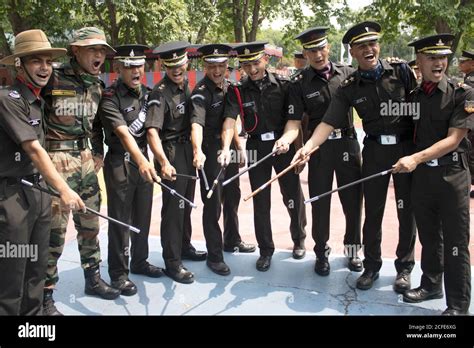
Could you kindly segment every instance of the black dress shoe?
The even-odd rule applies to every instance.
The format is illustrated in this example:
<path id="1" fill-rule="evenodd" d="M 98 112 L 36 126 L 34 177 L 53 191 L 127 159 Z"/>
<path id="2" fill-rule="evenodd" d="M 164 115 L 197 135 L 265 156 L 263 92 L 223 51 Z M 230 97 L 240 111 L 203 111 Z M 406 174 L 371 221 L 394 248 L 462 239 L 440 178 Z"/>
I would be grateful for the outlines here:
<path id="1" fill-rule="evenodd" d="M 256 263 L 256 269 L 259 271 L 264 272 L 268 270 L 270 268 L 271 264 L 271 260 L 272 256 L 260 256 Z"/>
<path id="2" fill-rule="evenodd" d="M 356 256 L 357 257 L 348 257 L 347 260 L 347 266 L 350 271 L 359 272 L 360 272 L 363 270 L 363 266 L 362 262 L 360 258 Z"/>
<path id="3" fill-rule="evenodd" d="M 249 253 L 251 253 L 255 251 L 256 250 L 256 246 L 253 244 L 246 243 L 241 241 L 238 245 L 232 246 L 231 247 L 227 246 L 224 247 L 224 251 L 229 252 Z"/>
<path id="4" fill-rule="evenodd" d="M 315 273 L 316 273 L 321 276 L 328 276 L 330 272 L 330 265 L 327 258 L 317 258 L 316 261 L 314 269 Z"/>
<path id="5" fill-rule="evenodd" d="M 448 307 L 441 315 L 446 316 L 454 316 L 465 315 L 469 315 L 469 312 L 467 311 L 463 311 L 451 308 Z"/>
<path id="6" fill-rule="evenodd" d="M 212 262 L 208 260 L 206 262 L 207 265 L 214 273 L 225 276 L 225 275 L 229 275 L 231 272 L 229 267 L 223 261 L 219 262 Z"/>
<path id="7" fill-rule="evenodd" d="M 474 198 L 474 191 L 473 189 L 470 193 L 470 198 Z"/>
<path id="8" fill-rule="evenodd" d="M 185 284 L 189 284 L 194 282 L 194 276 L 192 272 L 187 271 L 184 267 L 181 266 L 177 269 L 165 269 L 164 271 L 166 275 L 174 280 L 174 281 Z"/>
<path id="9" fill-rule="evenodd" d="M 116 289 L 119 290 L 121 295 L 127 296 L 131 296 L 136 294 L 137 292 L 137 288 L 135 284 L 131 281 L 127 279 L 119 279 L 117 280 L 112 280 L 111 282 L 111 286 Z"/>
<path id="10" fill-rule="evenodd" d="M 417 303 L 432 299 L 439 299 L 444 297 L 443 293 L 441 289 L 436 289 L 432 290 L 426 289 L 420 286 L 420 287 L 413 289 L 405 291 L 403 295 L 403 301 L 409 303 Z"/>
<path id="11" fill-rule="evenodd" d="M 207 252 L 203 251 L 198 251 L 194 249 L 189 249 L 187 250 L 182 252 L 181 258 L 184 260 L 198 261 L 202 261 L 206 260 L 207 256 Z"/>
<path id="12" fill-rule="evenodd" d="M 399 273 L 398 273 L 395 281 L 393 285 L 393 290 L 398 293 L 402 294 L 404 293 L 411 288 L 410 274 L 411 273 L 405 270 Z"/>
<path id="13" fill-rule="evenodd" d="M 304 247 L 298 246 L 294 246 L 292 254 L 292 257 L 295 259 L 301 259 L 305 257 L 306 251 Z"/>
<path id="14" fill-rule="evenodd" d="M 379 272 L 376 272 L 372 270 L 368 270 L 366 269 L 361 276 L 357 279 L 356 286 L 358 289 L 365 290 L 372 288 L 373 284 L 379 277 Z"/>
<path id="15" fill-rule="evenodd" d="M 164 269 L 147 263 L 143 268 L 137 269 L 131 268 L 130 271 L 133 274 L 138 274 L 143 275 L 154 278 L 158 278 L 164 275 Z"/>

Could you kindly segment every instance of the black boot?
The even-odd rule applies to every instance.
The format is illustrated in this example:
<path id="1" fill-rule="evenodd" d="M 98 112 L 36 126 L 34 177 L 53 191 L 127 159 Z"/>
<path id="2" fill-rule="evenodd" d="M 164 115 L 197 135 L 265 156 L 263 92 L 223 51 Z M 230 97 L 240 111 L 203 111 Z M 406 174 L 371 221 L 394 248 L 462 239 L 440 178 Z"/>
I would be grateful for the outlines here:
<path id="1" fill-rule="evenodd" d="M 43 315 L 46 316 L 62 316 L 64 315 L 60 312 L 59 312 L 55 305 L 55 301 L 53 299 L 53 289 L 47 288 L 44 289 L 43 302 Z"/>
<path id="2" fill-rule="evenodd" d="M 98 296 L 104 299 L 112 300 L 116 298 L 120 295 L 120 290 L 113 288 L 104 281 L 100 276 L 99 266 L 95 266 L 84 270 L 85 280 L 85 293 L 88 295 L 93 295 Z"/>

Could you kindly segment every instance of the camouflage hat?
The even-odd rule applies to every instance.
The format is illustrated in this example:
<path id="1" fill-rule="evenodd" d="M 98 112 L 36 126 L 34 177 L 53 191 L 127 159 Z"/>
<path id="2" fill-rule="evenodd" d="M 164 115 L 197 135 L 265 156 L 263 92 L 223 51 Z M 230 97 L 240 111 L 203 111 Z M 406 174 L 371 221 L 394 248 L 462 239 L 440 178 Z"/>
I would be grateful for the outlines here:
<path id="1" fill-rule="evenodd" d="M 81 47 L 97 45 L 104 45 L 111 53 L 115 53 L 115 50 L 106 42 L 106 38 L 104 33 L 102 30 L 95 27 L 85 27 L 77 30 L 73 33 L 73 37 L 69 45 L 72 46 L 81 46 Z"/>
<path id="2" fill-rule="evenodd" d="M 53 59 L 66 54 L 66 49 L 62 48 L 52 48 L 50 43 L 47 37 L 43 31 L 38 29 L 34 29 L 21 32 L 15 37 L 15 44 L 12 55 L 6 57 L 0 60 L 0 64 L 9 65 L 17 64 L 15 62 L 17 58 L 38 54 L 50 54 Z"/>

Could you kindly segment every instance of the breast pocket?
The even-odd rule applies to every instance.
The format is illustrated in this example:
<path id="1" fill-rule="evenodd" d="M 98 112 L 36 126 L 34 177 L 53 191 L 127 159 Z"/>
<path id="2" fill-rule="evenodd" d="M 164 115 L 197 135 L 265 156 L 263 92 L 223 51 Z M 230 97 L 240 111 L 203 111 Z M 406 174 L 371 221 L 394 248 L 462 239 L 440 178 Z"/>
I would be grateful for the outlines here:
<path id="1" fill-rule="evenodd" d="M 364 119 L 369 119 L 376 118 L 375 115 L 376 113 L 373 106 L 371 102 L 368 97 L 362 96 L 353 100 L 353 106 L 356 110 L 359 116 Z"/>
<path id="2" fill-rule="evenodd" d="M 171 113 L 173 118 L 175 119 L 179 119 L 183 118 L 186 113 L 186 101 L 178 103 L 172 103 L 174 104 L 171 109 Z"/>
<path id="3" fill-rule="evenodd" d="M 81 112 L 82 103 L 76 97 L 58 96 L 53 98 L 52 112 L 49 116 L 51 120 L 54 124 L 70 126 L 75 124 L 75 120 L 76 116 Z"/>

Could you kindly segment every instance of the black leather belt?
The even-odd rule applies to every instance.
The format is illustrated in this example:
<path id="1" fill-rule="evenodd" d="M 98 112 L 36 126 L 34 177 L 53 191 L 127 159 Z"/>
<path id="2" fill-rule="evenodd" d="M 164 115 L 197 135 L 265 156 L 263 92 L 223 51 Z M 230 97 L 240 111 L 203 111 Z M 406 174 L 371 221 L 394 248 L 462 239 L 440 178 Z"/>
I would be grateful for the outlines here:
<path id="1" fill-rule="evenodd" d="M 332 131 L 328 138 L 329 140 L 340 139 L 346 137 L 350 138 L 354 138 L 356 137 L 356 133 L 353 127 L 349 128 L 337 129 L 335 129 Z"/>
<path id="2" fill-rule="evenodd" d="M 86 138 L 79 138 L 81 139 L 67 140 L 48 140 L 46 141 L 46 145 L 45 147 L 47 151 L 79 151 L 84 150 L 89 147 L 88 146 L 88 139 Z"/>
<path id="3" fill-rule="evenodd" d="M 265 141 L 276 140 L 280 138 L 283 134 L 283 132 L 281 131 L 271 131 L 269 132 L 257 134 L 253 134 L 247 133 L 248 139 L 258 140 Z M 269 133 L 273 133 L 273 139 L 268 139 L 270 138 L 265 139 L 265 138 Z"/>
<path id="4" fill-rule="evenodd" d="M 174 142 L 183 144 L 185 143 L 189 143 L 190 141 L 190 136 L 188 135 L 184 135 L 182 136 L 176 137 L 168 139 L 166 139 L 162 140 L 162 143 Z"/>
<path id="5" fill-rule="evenodd" d="M 39 184 L 42 180 L 43 179 L 41 175 L 42 174 L 36 173 L 38 174 L 34 174 L 20 177 L 2 177 L 1 176 L 0 181 L 6 181 L 7 185 L 13 185 L 20 184 L 22 179 L 26 180 L 35 185 Z"/>
<path id="6" fill-rule="evenodd" d="M 376 135 L 366 134 L 366 138 L 375 141 L 380 144 L 383 145 L 392 145 L 399 144 L 400 142 L 413 139 L 413 135 L 406 134 L 398 135 L 391 134 L 383 135 Z"/>

